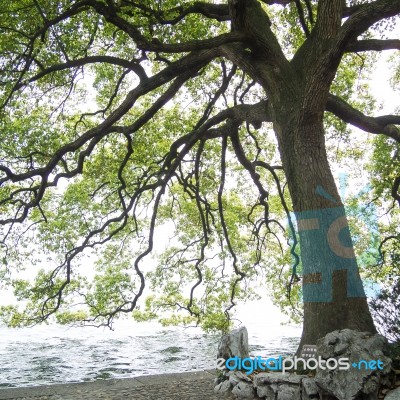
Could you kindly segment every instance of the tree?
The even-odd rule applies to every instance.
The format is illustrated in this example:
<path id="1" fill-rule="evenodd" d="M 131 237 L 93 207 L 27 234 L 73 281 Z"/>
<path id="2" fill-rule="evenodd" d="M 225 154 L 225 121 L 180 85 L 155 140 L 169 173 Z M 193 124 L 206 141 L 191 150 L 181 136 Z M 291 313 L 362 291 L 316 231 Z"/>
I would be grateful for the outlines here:
<path id="1" fill-rule="evenodd" d="M 9 324 L 35 323 L 57 314 L 60 321 L 80 320 L 109 326 L 116 315 L 136 311 L 147 281 L 163 292 L 148 297 L 147 308 L 136 313 L 137 318 L 149 318 L 158 310 L 187 310 L 187 318 L 174 313 L 168 322 L 196 320 L 206 328 L 227 326 L 227 317 L 236 300 L 253 295 L 251 284 L 270 268 L 288 264 L 289 250 L 299 263 L 295 229 L 297 225 L 303 270 L 304 326 L 301 344 L 311 344 L 331 330 L 346 328 L 376 332 L 361 283 L 345 211 L 328 161 L 327 132 L 344 122 L 385 138 L 388 147 L 395 150 L 400 138 L 400 115 L 369 116 L 366 96 L 352 105 L 356 69 L 368 71 L 374 52 L 400 48 L 400 40 L 375 38 L 382 22 L 389 31 L 400 11 L 399 0 L 352 1 L 338 0 L 232 0 L 221 2 L 101 0 L 60 1 L 37 0 L 16 0 L 1 5 L 1 158 L 0 197 L 4 281 L 12 287 L 18 299 L 29 301 L 23 311 L 12 305 L 1 310 Z M 174 235 L 152 272 L 148 265 L 160 227 Z M 12 276 L 12 269 L 46 262 L 57 265 L 49 270 L 41 269 L 35 279 Z M 79 257 L 98 252 L 97 272 L 91 277 L 79 265 Z M 290 248 L 282 242 L 287 229 L 282 222 L 286 214 L 294 243 Z M 393 198 L 399 201 L 399 178 L 394 170 Z M 296 268 L 292 270 L 290 289 L 298 290 Z M 84 304 L 76 313 L 70 308 L 80 302 Z M 297 223 L 289 216 L 293 208 Z"/>

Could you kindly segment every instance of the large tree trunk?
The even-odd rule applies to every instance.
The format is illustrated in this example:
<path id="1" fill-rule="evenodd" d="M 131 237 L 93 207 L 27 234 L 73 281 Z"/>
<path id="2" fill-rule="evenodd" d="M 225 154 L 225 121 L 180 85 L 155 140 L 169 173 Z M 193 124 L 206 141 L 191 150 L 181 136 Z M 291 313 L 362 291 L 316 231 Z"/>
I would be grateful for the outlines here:
<path id="1" fill-rule="evenodd" d="M 345 4 L 344 0 L 323 0 L 318 3 L 318 19 L 310 36 L 289 62 L 270 28 L 270 20 L 257 0 L 229 0 L 233 31 L 241 31 L 251 38 L 248 43 L 251 52 L 244 52 L 234 46 L 225 48 L 226 54 L 235 63 L 239 65 L 263 87 L 267 95 L 269 107 L 268 114 L 273 121 L 283 165 L 298 225 L 303 273 L 304 324 L 302 337 L 299 349 L 305 344 L 315 344 L 317 340 L 333 330 L 348 328 L 357 330 L 375 332 L 359 273 L 344 208 L 339 196 L 328 162 L 324 140 L 323 117 L 331 84 L 335 76 L 343 51 L 337 38 L 342 22 L 342 15 Z"/>
<path id="2" fill-rule="evenodd" d="M 303 275 L 304 322 L 299 351 L 306 344 L 315 344 L 317 340 L 333 330 L 348 328 L 363 331 L 376 332 L 366 299 L 358 269 L 344 208 L 331 172 L 326 153 L 322 120 L 317 116 L 305 119 L 304 110 L 299 111 L 283 118 L 277 118 L 275 125 L 283 165 L 286 175 L 296 217 L 300 241 L 300 247 Z"/>

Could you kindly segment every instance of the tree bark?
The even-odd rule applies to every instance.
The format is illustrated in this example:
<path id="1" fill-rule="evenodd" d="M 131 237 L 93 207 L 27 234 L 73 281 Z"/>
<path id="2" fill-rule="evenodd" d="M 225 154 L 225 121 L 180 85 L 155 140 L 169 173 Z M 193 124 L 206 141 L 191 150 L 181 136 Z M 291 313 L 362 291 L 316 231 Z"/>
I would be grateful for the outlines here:
<path id="1" fill-rule="evenodd" d="M 346 40 L 340 41 L 342 17 L 345 6 L 344 0 L 320 0 L 318 4 L 318 17 L 313 30 L 291 61 L 287 60 L 270 28 L 269 18 L 256 0 L 229 0 L 233 31 L 241 32 L 250 38 L 248 42 L 251 52 L 241 52 L 231 46 L 227 51 L 228 57 L 248 73 L 264 88 L 268 98 L 268 112 L 274 124 L 284 171 L 286 176 L 299 231 L 301 256 L 303 271 L 304 325 L 299 352 L 304 344 L 315 344 L 317 340 L 333 330 L 348 328 L 363 331 L 376 332 L 368 306 L 360 277 L 344 207 L 341 201 L 327 158 L 323 120 L 331 84 L 344 51 Z"/>
<path id="2" fill-rule="evenodd" d="M 317 340 L 334 330 L 347 328 L 362 331 L 376 332 L 368 306 L 360 277 L 346 216 L 328 161 L 325 145 L 322 118 L 305 119 L 304 115 L 311 115 L 300 108 L 296 113 L 276 117 L 275 128 L 284 170 L 286 175 L 297 223 L 303 272 L 303 286 L 304 316 L 303 331 L 298 351 L 300 352 L 304 344 L 315 344 Z"/>

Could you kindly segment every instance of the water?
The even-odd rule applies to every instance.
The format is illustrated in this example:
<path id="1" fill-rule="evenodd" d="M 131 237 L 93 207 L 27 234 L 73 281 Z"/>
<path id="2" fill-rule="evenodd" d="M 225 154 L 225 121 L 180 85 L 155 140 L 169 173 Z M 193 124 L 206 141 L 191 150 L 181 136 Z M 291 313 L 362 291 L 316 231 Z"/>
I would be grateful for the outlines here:
<path id="1" fill-rule="evenodd" d="M 113 378 L 124 378 L 143 375 L 199 370 L 214 368 L 219 336 L 207 334 L 196 328 L 169 327 L 165 329 L 156 323 L 136 323 L 130 320 L 117 321 L 114 331 L 89 327 L 81 328 L 68 328 L 55 325 L 39 326 L 31 328 L 17 329 L 0 328 L 0 387 L 17 387 L 61 383 L 88 381 Z M 281 326 L 282 316 L 268 303 L 247 304 L 237 315 L 248 328 L 251 355 L 263 357 L 292 354 L 297 348 L 300 332 L 299 327 Z M 259 318 L 260 309 L 265 317 Z"/>

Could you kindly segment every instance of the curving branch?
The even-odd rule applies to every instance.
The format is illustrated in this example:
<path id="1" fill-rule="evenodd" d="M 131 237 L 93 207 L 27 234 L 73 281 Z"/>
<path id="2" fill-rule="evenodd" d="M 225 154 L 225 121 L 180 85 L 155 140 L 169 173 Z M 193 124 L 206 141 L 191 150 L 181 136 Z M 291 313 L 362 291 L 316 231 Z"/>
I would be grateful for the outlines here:
<path id="1" fill-rule="evenodd" d="M 212 49 L 216 47 L 231 43 L 244 42 L 248 40 L 247 36 L 241 33 L 235 32 L 223 34 L 209 39 L 199 40 L 192 40 L 185 43 L 180 43 L 170 44 L 162 43 L 159 39 L 155 38 L 150 42 L 147 42 L 138 44 L 138 48 L 141 50 L 147 51 L 167 53 L 179 53 L 192 51 L 196 51 L 208 49 Z"/>
<path id="2" fill-rule="evenodd" d="M 399 204 L 400 207 L 400 176 L 399 176 L 397 177 L 396 177 L 393 183 L 391 193 L 392 196 Z"/>
<path id="3" fill-rule="evenodd" d="M 356 38 L 369 29 L 375 23 L 383 19 L 393 17 L 400 13 L 400 2 L 391 0 L 377 0 L 370 3 L 361 4 L 357 6 L 346 21 L 342 25 L 338 39 L 338 44 L 340 48 L 346 49 L 350 44 L 356 40 Z"/>
<path id="4" fill-rule="evenodd" d="M 198 319 L 200 315 L 192 309 L 194 301 L 194 293 L 197 287 L 202 283 L 203 279 L 203 274 L 200 268 L 205 259 L 205 251 L 208 246 L 209 242 L 209 234 L 210 228 L 209 228 L 203 207 L 203 200 L 200 195 L 200 168 L 201 160 L 204 150 L 205 141 L 201 140 L 196 155 L 194 166 L 194 178 L 195 176 L 194 194 L 196 205 L 200 218 L 201 223 L 202 233 L 200 248 L 200 254 L 194 265 L 197 275 L 197 280 L 190 290 L 190 296 L 187 308 L 190 313 L 196 315 Z"/>
<path id="5" fill-rule="evenodd" d="M 106 21 L 112 24 L 123 31 L 133 39 L 138 49 L 145 51 L 168 53 L 178 53 L 211 49 L 224 44 L 238 42 L 242 42 L 246 40 L 246 38 L 243 34 L 235 32 L 226 33 L 209 39 L 199 40 L 192 40 L 185 43 L 162 43 L 157 37 L 149 41 L 140 31 L 138 27 L 128 21 L 118 14 L 115 8 L 107 6 L 105 4 L 95 0 L 86 0 L 87 4 L 94 8 L 98 13 L 104 17 Z"/>
<path id="6" fill-rule="evenodd" d="M 89 156 L 97 144 L 110 133 L 120 131 L 112 125 L 128 112 L 135 103 L 137 99 L 171 80 L 177 75 L 182 74 L 167 92 L 166 96 L 160 98 L 133 127 L 137 129 L 144 125 L 177 91 L 184 83 L 188 79 L 199 69 L 217 55 L 218 51 L 213 50 L 202 54 L 192 54 L 181 59 L 154 76 L 142 82 L 128 94 L 120 106 L 100 124 L 86 132 L 73 142 L 67 144 L 59 148 L 45 166 L 32 169 L 22 173 L 15 173 L 8 166 L 0 164 L 0 171 L 4 173 L 0 180 L 0 185 L 9 182 L 21 182 L 39 177 L 41 181 L 34 188 L 20 189 L 32 195 L 31 199 L 21 204 L 15 211 L 15 216 L 0 220 L 0 225 L 12 224 L 24 221 L 28 216 L 29 211 L 40 203 L 47 189 L 52 186 L 56 186 L 59 180 L 63 177 L 71 178 L 82 172 L 85 159 Z M 56 174 L 51 182 L 50 177 L 59 164 L 68 153 L 76 151 L 85 147 L 87 144 L 86 148 L 80 151 L 76 168 L 71 171 Z M 12 201 L 16 192 L 12 192 L 8 200 Z M 121 133 L 129 132 L 128 128 Z"/>
<path id="7" fill-rule="evenodd" d="M 163 85 L 172 80 L 179 75 L 188 71 L 194 71 L 201 68 L 214 58 L 221 54 L 218 48 L 202 52 L 193 53 L 181 58 L 181 59 L 167 67 L 157 74 L 140 83 L 137 87 L 129 92 L 119 107 L 110 114 L 102 123 L 86 132 L 73 142 L 67 144 L 61 147 L 54 155 L 46 166 L 27 172 L 19 174 L 15 174 L 8 167 L 0 166 L 0 169 L 5 173 L 6 177 L 0 179 L 0 184 L 8 180 L 15 182 L 19 182 L 37 176 L 44 176 L 54 169 L 63 156 L 69 152 L 72 152 L 77 150 L 94 137 L 102 137 L 109 133 L 112 126 L 132 108 L 138 98 Z"/>
<path id="8" fill-rule="evenodd" d="M 161 11 L 155 10 L 145 4 L 134 1 L 126 0 L 121 0 L 121 11 L 125 8 L 129 9 L 134 7 L 142 11 L 146 14 L 155 18 L 158 23 L 163 24 L 175 25 L 184 19 L 187 15 L 194 14 L 200 14 L 207 18 L 216 20 L 220 22 L 229 21 L 229 10 L 227 4 L 212 4 L 201 2 L 195 2 L 187 6 L 178 6 L 167 10 Z M 172 14 L 178 14 L 173 17 L 167 18 Z"/>
<path id="9" fill-rule="evenodd" d="M 378 134 L 382 134 L 392 138 L 398 142 L 400 142 L 400 129 L 395 125 L 400 125 L 400 115 L 386 115 L 375 117 L 371 117 L 367 116 L 340 98 L 331 94 L 328 98 L 328 101 L 326 106 L 326 110 L 332 113 L 347 123 L 349 123 L 358 128 L 371 133 Z"/>
<path id="10" fill-rule="evenodd" d="M 44 77 L 55 72 L 71 69 L 71 68 L 82 67 L 91 64 L 100 63 L 104 63 L 122 67 L 130 71 L 135 72 L 138 77 L 142 80 L 147 78 L 147 75 L 143 67 L 135 60 L 130 61 L 116 57 L 103 55 L 105 56 L 89 56 L 59 64 L 53 65 L 47 68 L 43 68 L 39 73 L 15 85 L 14 90 L 17 90 L 29 84 L 39 80 Z"/>
<path id="11" fill-rule="evenodd" d="M 14 26 L 5 27 L 8 42 L 1 54 L 5 62 L 3 86 L 10 101 L 0 111 L 12 111 L 13 101 L 20 102 L 10 123 L 17 127 L 16 138 L 22 142 L 27 130 L 27 154 L 18 154 L 18 144 L 5 149 L 6 159 L 0 160 L 1 209 L 5 211 L 0 222 L 3 240 L 18 242 L 32 225 L 56 220 L 51 207 L 59 203 L 49 189 L 58 185 L 62 178 L 83 178 L 80 197 L 65 197 L 67 208 L 73 200 L 94 202 L 76 219 L 80 230 L 64 236 L 62 259 L 40 288 L 38 319 L 43 320 L 62 308 L 75 274 L 75 262 L 83 252 L 105 244 L 119 244 L 137 238 L 140 247 L 133 260 L 127 287 L 116 288 L 117 296 L 104 306 L 87 296 L 85 300 L 94 316 L 85 322 L 110 325 L 116 315 L 133 311 L 147 284 L 142 267 L 143 259 L 153 251 L 156 222 L 181 214 L 195 216 L 198 229 L 189 226 L 183 249 L 171 249 L 161 275 L 179 272 L 177 285 L 191 284 L 188 299 L 165 299 L 166 305 L 184 309 L 200 321 L 208 297 L 222 289 L 226 314 L 234 305 L 240 281 L 245 284 L 261 267 L 271 234 L 277 240 L 282 251 L 281 235 L 285 230 L 279 216 L 273 219 L 268 198 L 271 191 L 265 182 L 272 182 L 289 220 L 290 230 L 294 231 L 284 190 L 282 166 L 269 164 L 270 143 L 250 128 L 261 129 L 264 122 L 273 122 L 280 150 L 293 148 L 292 132 L 306 132 L 314 146 L 323 135 L 322 119 L 324 110 L 365 131 L 385 135 L 400 143 L 400 115 L 367 116 L 338 97 L 327 94 L 343 52 L 374 51 L 400 48 L 400 40 L 357 40 L 357 36 L 377 21 L 400 12 L 399 1 L 377 0 L 346 9 L 344 0 L 318 0 L 318 20 L 314 25 L 312 0 L 230 0 L 220 4 L 196 1 L 166 10 L 160 4 L 136 0 L 79 0 L 57 11 L 32 0 L 32 13 L 39 22 L 23 32 Z M 90 119 L 80 112 L 65 110 L 65 99 L 56 109 L 50 92 L 65 87 L 66 100 L 75 89 L 75 79 L 85 66 L 98 63 L 116 66 L 115 87 L 111 89 L 106 74 L 95 77 L 104 80 L 108 103 Z M 271 22 L 263 4 L 295 7 L 307 38 L 291 62 L 271 29 Z M 55 127 L 61 127 L 60 137 L 42 144 L 47 137 L 16 122 L 21 107 L 28 114 L 31 104 L 44 92 L 39 101 L 48 101 L 50 118 L 60 115 Z M 251 189 L 241 205 L 224 203 L 230 174 L 239 170 L 249 177 L 256 194 Z M 208 33 L 225 32 L 227 20 L 232 22 L 232 32 L 199 40 L 199 32 L 186 25 L 192 15 L 202 24 L 208 18 L 217 27 Z M 198 94 L 206 103 L 204 108 L 184 105 L 170 109 L 170 100 L 194 97 Z M 77 19 L 82 25 L 82 39 L 73 47 L 69 28 Z M 232 233 L 243 227 L 232 221 L 231 212 L 239 213 L 249 237 L 235 238 Z M 289 289 L 298 280 L 296 269 L 299 262 L 295 239 L 290 250 L 295 259 Z M 400 204 L 400 178 L 395 178 L 391 195 Z M 154 28 L 164 32 L 179 30 L 179 34 L 156 38 Z M 75 207 L 67 211 L 65 222 L 75 222 Z M 104 160 L 110 167 L 103 175 L 99 168 Z M 285 171 L 300 171 L 295 165 L 285 164 Z M 286 157 L 302 165 L 295 152 Z M 23 104 L 31 88 L 34 96 Z M 232 264 L 229 274 L 224 270 L 228 261 Z M 46 119 L 41 114 L 31 125 Z M 131 71 L 140 79 L 125 77 Z M 29 22 L 23 13 L 22 17 L 24 28 Z M 158 116 L 165 126 L 157 127 Z M 198 301 L 199 293 L 203 288 L 204 296 Z M 252 99 L 253 104 L 246 104 L 244 99 Z M 61 235 L 64 224 L 55 232 Z M 77 120 L 71 134 L 70 124 Z M 188 113 L 181 119 L 177 112 Z M 300 174 L 294 181 L 302 183 Z M 215 253 L 219 245 L 223 254 Z M 127 41 L 119 48 L 120 39 Z"/>
<path id="12" fill-rule="evenodd" d="M 225 184 L 226 174 L 226 163 L 227 137 L 225 136 L 222 142 L 221 165 L 221 176 L 217 199 L 218 199 L 218 212 L 223 232 L 224 238 L 227 244 L 228 249 L 233 261 L 232 263 L 234 271 L 237 276 L 232 286 L 230 300 L 231 304 L 225 311 L 227 316 L 230 309 L 235 306 L 234 299 L 237 285 L 246 277 L 245 273 L 239 269 L 238 264 L 238 258 L 234 249 L 231 242 L 230 237 L 225 219 L 225 216 L 222 198 Z M 236 135 L 238 129 L 237 125 L 228 120 L 227 129 L 230 135 Z"/>
<path id="13" fill-rule="evenodd" d="M 359 36 L 366 31 L 374 24 L 383 19 L 393 17 L 400 13 L 400 2 L 389 0 L 377 0 L 371 3 L 366 3 L 359 6 L 344 23 L 342 23 L 344 6 L 345 2 L 342 0 L 320 0 L 318 3 L 318 11 L 317 18 L 313 32 L 301 46 L 293 58 L 292 63 L 297 69 L 305 71 L 313 70 L 313 81 L 324 82 L 328 83 L 332 82 L 343 55 L 356 41 Z M 320 83 L 317 91 L 311 95 L 310 93 L 311 98 L 318 99 L 322 88 Z M 329 86 L 326 86 L 323 91 L 328 90 Z M 310 102 L 314 107 L 316 102 Z M 326 45 L 321 44 L 326 41 Z"/>

